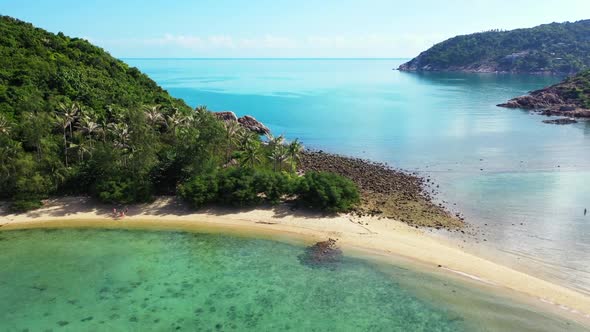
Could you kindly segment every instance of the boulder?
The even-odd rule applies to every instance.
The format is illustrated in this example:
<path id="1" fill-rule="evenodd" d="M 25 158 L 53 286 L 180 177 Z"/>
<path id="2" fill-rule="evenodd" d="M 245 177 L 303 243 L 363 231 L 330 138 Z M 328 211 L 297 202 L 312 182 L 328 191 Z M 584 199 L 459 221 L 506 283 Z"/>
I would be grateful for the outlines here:
<path id="1" fill-rule="evenodd" d="M 237 120 L 243 127 L 249 130 L 257 133 L 261 135 L 266 135 L 270 134 L 270 130 L 263 124 L 257 120 L 253 117 L 248 115 L 242 117 Z"/>
<path id="2" fill-rule="evenodd" d="M 238 119 L 235 113 L 230 111 L 221 111 L 219 112 L 212 112 L 215 117 L 220 120 L 225 121 L 238 121 Z"/>
<path id="3" fill-rule="evenodd" d="M 213 115 L 218 119 L 225 122 L 237 122 L 244 128 L 260 135 L 266 135 L 270 134 L 270 129 L 260 122 L 253 117 L 248 115 L 238 118 L 234 112 L 228 111 L 221 111 L 219 112 L 212 112 Z"/>

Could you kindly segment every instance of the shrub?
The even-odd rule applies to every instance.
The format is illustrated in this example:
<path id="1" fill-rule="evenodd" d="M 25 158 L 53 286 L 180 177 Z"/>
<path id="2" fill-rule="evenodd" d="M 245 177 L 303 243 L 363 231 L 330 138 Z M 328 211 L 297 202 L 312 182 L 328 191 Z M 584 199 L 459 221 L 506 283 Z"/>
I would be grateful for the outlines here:
<path id="1" fill-rule="evenodd" d="M 284 196 L 293 195 L 296 185 L 296 178 L 292 178 L 291 174 L 284 172 L 273 172 L 266 170 L 268 171 L 261 171 L 257 172 L 255 182 L 259 192 L 262 193 L 269 202 L 274 205 L 278 204 Z"/>
<path id="2" fill-rule="evenodd" d="M 10 208 L 15 212 L 24 212 L 36 209 L 42 206 L 41 200 L 47 197 L 52 188 L 52 184 L 50 179 L 41 175 L 38 172 L 33 174 L 23 175 L 16 180 L 17 193 L 13 197 Z"/>
<path id="3" fill-rule="evenodd" d="M 184 183 L 178 186 L 177 191 L 178 195 L 190 204 L 192 207 L 199 208 L 209 203 L 215 203 L 240 207 L 256 205 L 266 200 L 273 204 L 278 204 L 284 196 L 292 195 L 294 192 L 296 180 L 289 174 L 285 172 L 273 172 L 269 170 L 262 169 L 240 168 L 228 168 L 212 174 L 196 176 Z"/>
<path id="4" fill-rule="evenodd" d="M 249 168 L 228 168 L 218 174 L 218 202 L 222 204 L 242 207 L 247 206 L 252 206 L 258 204 L 262 201 L 262 197 L 259 194 L 259 189 L 256 182 L 256 170 Z"/>
<path id="5" fill-rule="evenodd" d="M 341 212 L 348 211 L 360 201 L 357 188 L 352 181 L 336 174 L 311 172 L 300 178 L 286 172 L 275 172 L 264 169 L 240 168 L 227 168 L 212 174 L 195 176 L 177 187 L 177 194 L 195 208 L 199 208 L 210 203 L 240 207 L 253 206 L 267 201 L 273 204 L 278 204 L 287 196 L 298 195 L 297 200 L 301 202 L 308 207 L 331 212 Z"/>
<path id="6" fill-rule="evenodd" d="M 330 212 L 345 212 L 351 210 L 360 200 L 359 192 L 355 184 L 348 179 L 332 173 L 320 172 L 309 172 L 304 175 L 300 181 L 296 191 L 299 200 L 306 206 Z"/>
<path id="7" fill-rule="evenodd" d="M 153 189 L 149 181 L 141 180 L 136 180 L 129 178 L 112 178 L 99 181 L 96 186 L 96 196 L 102 201 L 108 203 L 114 203 L 125 204 L 134 203 L 149 202 L 153 200 Z"/>
<path id="8" fill-rule="evenodd" d="M 37 209 L 43 205 L 41 201 L 42 198 L 38 196 L 28 196 L 20 195 L 14 198 L 11 203 L 10 207 L 11 211 L 16 212 L 25 212 Z"/>
<path id="9" fill-rule="evenodd" d="M 218 180 L 215 173 L 210 175 L 196 176 L 184 183 L 179 185 L 177 191 L 178 195 L 190 204 L 193 208 L 199 208 L 209 203 L 215 202 L 218 197 Z"/>

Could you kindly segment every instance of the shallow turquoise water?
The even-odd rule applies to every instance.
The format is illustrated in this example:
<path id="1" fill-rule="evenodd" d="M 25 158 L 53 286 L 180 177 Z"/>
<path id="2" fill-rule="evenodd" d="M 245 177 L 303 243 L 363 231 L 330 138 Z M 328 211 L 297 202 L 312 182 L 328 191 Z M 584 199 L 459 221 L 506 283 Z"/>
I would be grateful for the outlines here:
<path id="1" fill-rule="evenodd" d="M 481 226 L 479 239 L 488 245 L 514 255 L 518 267 L 526 260 L 533 270 L 590 292 L 590 215 L 583 216 L 584 207 L 590 209 L 590 125 L 586 122 L 565 126 L 542 124 L 543 117 L 516 110 L 501 109 L 494 105 L 513 97 L 558 81 L 559 77 L 520 75 L 469 74 L 421 74 L 393 71 L 403 60 L 230 60 L 126 59 L 125 61 L 140 68 L 173 94 L 194 106 L 204 104 L 215 110 L 232 110 L 240 115 L 251 114 L 268 125 L 276 134 L 284 133 L 291 138 L 299 137 L 308 147 L 383 161 L 433 177 L 440 185 L 441 199 L 450 202 L 450 207 L 462 211 L 471 223 Z"/>
<path id="2" fill-rule="evenodd" d="M 393 266 L 384 268 L 357 259 L 345 257 L 335 268 L 313 268 L 301 263 L 298 258 L 303 252 L 303 247 L 266 240 L 197 233 L 82 229 L 0 231 L 0 331 L 283 331 L 479 331 L 542 331 L 575 330 L 580 328 L 530 308 L 449 282 Z"/>

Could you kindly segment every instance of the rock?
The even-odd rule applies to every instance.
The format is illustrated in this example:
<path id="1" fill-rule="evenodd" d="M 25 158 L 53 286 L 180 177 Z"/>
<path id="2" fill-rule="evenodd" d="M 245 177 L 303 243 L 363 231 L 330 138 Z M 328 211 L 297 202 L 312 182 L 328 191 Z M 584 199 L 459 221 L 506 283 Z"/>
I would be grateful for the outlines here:
<path id="1" fill-rule="evenodd" d="M 342 257 L 342 252 L 336 245 L 336 240 L 331 238 L 326 241 L 318 242 L 312 246 L 308 247 L 303 254 L 298 257 L 301 263 L 313 267 L 324 267 L 335 268 L 336 264 L 340 262 Z"/>
<path id="2" fill-rule="evenodd" d="M 516 108 L 535 111 L 542 115 L 551 116 L 562 116 L 572 118 L 581 118 L 590 117 L 590 109 L 587 109 L 582 102 L 583 98 L 578 97 L 570 91 L 577 91 L 584 88 L 580 83 L 576 83 L 566 80 L 564 82 L 531 92 L 527 95 L 514 98 L 505 103 L 499 104 L 496 106 L 508 108 Z M 566 124 L 563 120 L 553 122 L 547 122 L 545 123 Z"/>
<path id="3" fill-rule="evenodd" d="M 257 133 L 261 135 L 266 135 L 270 134 L 270 130 L 263 124 L 257 120 L 253 117 L 248 115 L 242 117 L 237 120 L 243 127 L 247 129 Z"/>
<path id="4" fill-rule="evenodd" d="M 560 118 L 558 119 L 548 120 L 544 120 L 543 123 L 550 124 L 564 125 L 569 124 L 577 123 L 578 121 L 574 119 L 570 118 Z"/>
<path id="5" fill-rule="evenodd" d="M 571 111 L 566 109 L 572 109 L 569 107 L 561 107 L 558 109 L 548 109 L 537 112 L 541 115 L 550 116 L 565 116 L 575 118 L 590 118 L 590 110 L 587 109 L 575 108 Z M 567 110 L 565 111 L 560 110 L 562 109 L 562 108 Z"/>
<path id="6" fill-rule="evenodd" d="M 542 109 L 547 108 L 567 106 L 576 108 L 572 105 L 563 105 L 567 103 L 560 95 L 558 91 L 550 87 L 550 88 L 543 89 L 531 92 L 530 94 L 514 98 L 505 103 L 496 105 L 502 107 L 510 108 L 533 109 Z"/>
<path id="7" fill-rule="evenodd" d="M 234 112 L 228 111 L 221 111 L 219 112 L 212 112 L 215 117 L 220 120 L 225 121 L 238 121 L 238 118 Z"/>
<path id="8" fill-rule="evenodd" d="M 212 112 L 213 115 L 218 119 L 225 122 L 237 122 L 244 128 L 256 133 L 260 135 L 266 135 L 270 134 L 270 130 L 263 124 L 257 120 L 253 117 L 248 115 L 238 118 L 234 112 L 228 111 L 221 111 L 219 112 Z"/>

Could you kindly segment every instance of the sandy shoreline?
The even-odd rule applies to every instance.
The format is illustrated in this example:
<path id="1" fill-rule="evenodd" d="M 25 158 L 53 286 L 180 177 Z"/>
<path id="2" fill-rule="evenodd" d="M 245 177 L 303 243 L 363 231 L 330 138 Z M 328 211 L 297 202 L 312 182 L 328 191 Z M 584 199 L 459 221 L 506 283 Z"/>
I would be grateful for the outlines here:
<path id="1" fill-rule="evenodd" d="M 42 209 L 24 214 L 15 215 L 0 211 L 0 230 L 42 227 L 83 227 L 181 229 L 255 235 L 285 241 L 308 243 L 334 237 L 346 253 L 368 257 L 382 262 L 397 263 L 406 260 L 438 274 L 445 274 L 496 289 L 500 292 L 511 292 L 517 295 L 559 308 L 564 315 L 590 325 L 590 297 L 567 288 L 512 269 L 463 251 L 455 244 L 428 235 L 423 231 L 393 220 L 370 217 L 356 217 L 347 215 L 328 217 L 295 211 L 290 211 L 288 207 L 265 208 L 246 211 L 224 210 L 209 210 L 196 213 L 190 211 L 170 198 L 162 198 L 152 204 L 132 206 L 124 220 L 113 220 L 111 216 L 112 206 L 102 205 L 84 198 L 61 198 L 50 202 Z"/>

